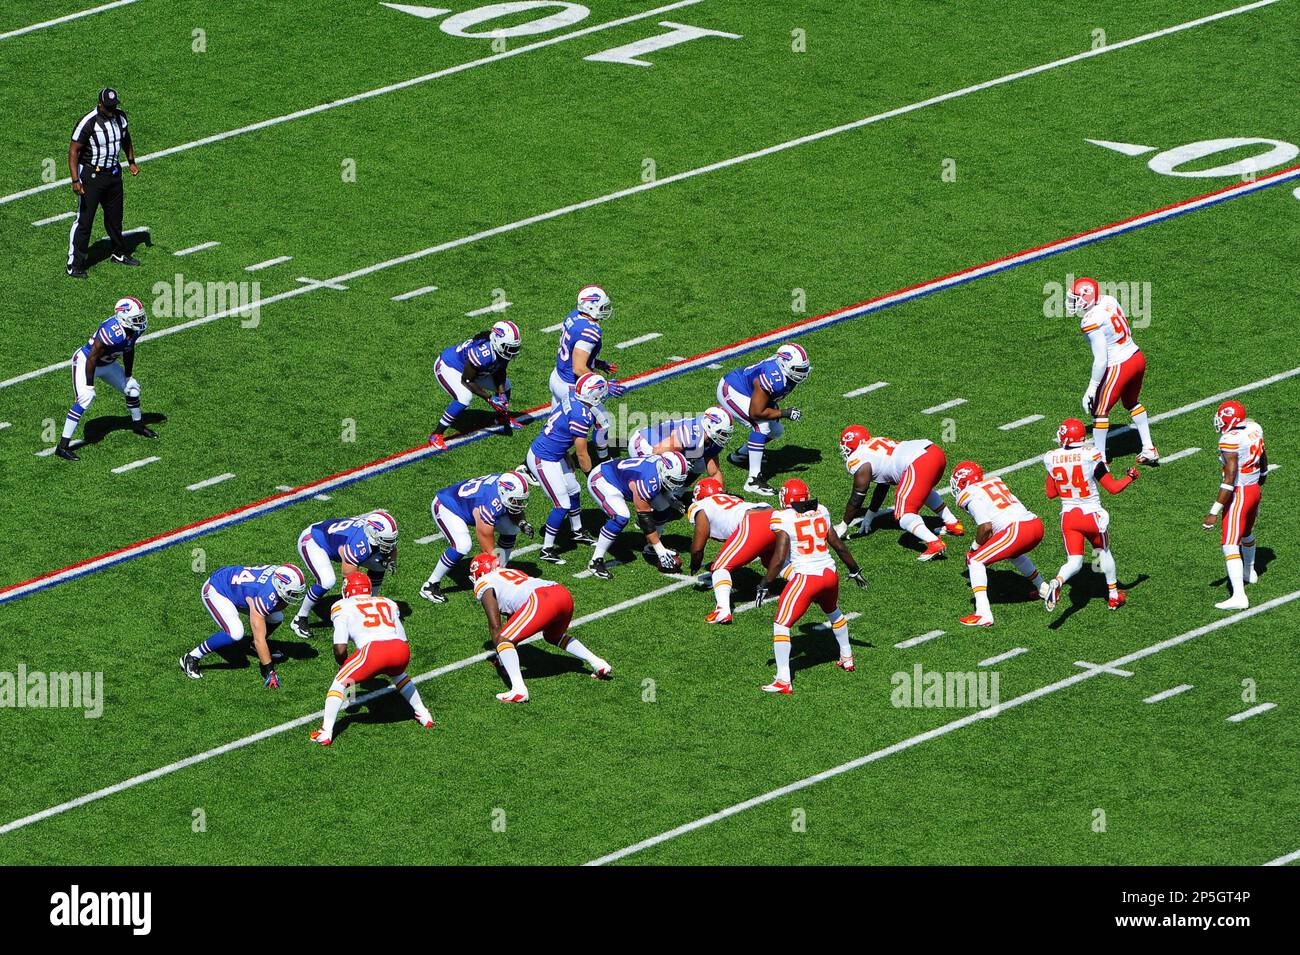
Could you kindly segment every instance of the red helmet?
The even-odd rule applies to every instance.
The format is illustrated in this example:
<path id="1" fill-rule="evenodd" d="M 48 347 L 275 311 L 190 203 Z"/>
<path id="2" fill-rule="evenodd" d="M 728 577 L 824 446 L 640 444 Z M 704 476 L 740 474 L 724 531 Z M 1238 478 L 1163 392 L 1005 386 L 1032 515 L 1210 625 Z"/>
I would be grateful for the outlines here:
<path id="1" fill-rule="evenodd" d="M 790 479 L 783 483 L 779 491 L 779 503 L 782 508 L 790 507 L 793 503 L 809 500 L 811 496 L 810 491 L 806 483 L 800 479 Z"/>
<path id="2" fill-rule="evenodd" d="M 358 571 L 347 575 L 344 582 L 342 592 L 345 598 L 370 595 L 372 591 L 371 581 L 367 573 Z"/>
<path id="3" fill-rule="evenodd" d="M 842 432 L 840 438 L 840 447 L 843 457 L 847 460 L 862 443 L 870 440 L 871 436 L 867 428 L 857 424 L 846 427 Z"/>
<path id="4" fill-rule="evenodd" d="M 956 465 L 950 479 L 950 487 L 953 494 L 957 494 L 971 484 L 984 480 L 984 473 L 981 466 L 972 461 L 963 461 Z"/>
<path id="5" fill-rule="evenodd" d="M 1063 421 L 1058 428 L 1057 435 L 1057 441 L 1063 447 L 1082 443 L 1086 438 L 1086 428 L 1081 420 L 1074 418 L 1068 418 Z"/>
<path id="6" fill-rule="evenodd" d="M 470 579 L 476 581 L 487 574 L 499 568 L 499 560 L 495 554 L 482 553 L 474 557 L 470 564 Z"/>
<path id="7" fill-rule="evenodd" d="M 1100 292 L 1099 285 L 1096 280 L 1088 277 L 1078 277 L 1073 283 L 1070 291 L 1066 296 L 1066 310 L 1069 315 L 1081 314 L 1097 302 Z"/>
<path id="8" fill-rule="evenodd" d="M 719 479 L 711 477 L 706 477 L 699 481 L 694 490 L 693 495 L 693 500 L 698 501 L 703 498 L 723 493 L 724 489 L 722 482 Z"/>
<path id="9" fill-rule="evenodd" d="M 1241 425 L 1246 419 L 1246 411 L 1243 405 L 1235 400 L 1229 400 L 1222 403 L 1217 410 L 1214 419 L 1216 430 L 1221 433 L 1228 431 Z"/>

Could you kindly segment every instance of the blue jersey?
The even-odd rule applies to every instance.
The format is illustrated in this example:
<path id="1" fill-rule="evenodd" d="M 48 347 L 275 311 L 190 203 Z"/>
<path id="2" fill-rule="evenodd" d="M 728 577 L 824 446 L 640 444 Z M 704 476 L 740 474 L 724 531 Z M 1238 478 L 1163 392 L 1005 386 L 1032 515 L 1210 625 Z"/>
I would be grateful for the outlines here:
<path id="1" fill-rule="evenodd" d="M 491 474 L 460 482 L 438 491 L 436 496 L 441 507 L 447 508 L 468 524 L 473 525 L 477 519 L 492 527 L 506 511 L 498 493 L 499 474 Z"/>
<path id="2" fill-rule="evenodd" d="M 361 518 L 344 518 L 344 519 L 324 521 L 311 525 L 310 530 L 312 539 L 325 550 L 332 562 L 340 563 L 345 560 L 356 566 L 362 566 L 372 555 L 372 547 L 365 533 L 366 521 Z"/>
<path id="3" fill-rule="evenodd" d="M 454 346 L 444 349 L 440 356 L 443 363 L 463 374 L 467 366 L 473 366 L 482 374 L 496 375 L 504 373 L 508 361 L 497 356 L 493 350 L 488 339 L 475 340 L 471 339 Z"/>
<path id="4" fill-rule="evenodd" d="M 562 380 L 571 385 L 576 382 L 576 375 L 573 369 L 573 353 L 579 342 L 590 349 L 586 364 L 594 370 L 596 361 L 600 352 L 602 341 L 602 332 L 599 324 L 590 320 L 575 309 L 567 316 L 562 329 L 557 355 L 556 369 Z"/>
<path id="5" fill-rule="evenodd" d="M 717 459 L 723 447 L 710 441 L 703 429 L 701 417 L 663 421 L 640 430 L 638 434 L 653 448 L 657 447 L 671 435 L 675 438 L 677 448 L 691 461 Z"/>
<path id="6" fill-rule="evenodd" d="M 768 394 L 774 401 L 784 397 L 794 391 L 795 383 L 787 379 L 775 358 L 768 358 L 754 364 L 730 371 L 724 377 L 724 382 L 730 387 L 747 395 L 752 395 L 756 385 Z"/>
<path id="7" fill-rule="evenodd" d="M 651 458 L 626 458 L 601 464 L 596 470 L 600 477 L 617 488 L 626 500 L 632 500 L 634 491 L 644 500 L 649 501 L 658 494 L 662 487 L 658 472 L 656 461 Z"/>
<path id="8" fill-rule="evenodd" d="M 141 332 L 127 330 L 115 316 L 104 321 L 85 345 L 78 350 L 89 358 L 90 348 L 98 340 L 103 348 L 98 364 L 102 366 L 116 361 L 121 354 L 134 349 Z"/>
<path id="9" fill-rule="evenodd" d="M 594 412 L 588 405 L 573 399 L 563 407 L 556 408 L 547 419 L 540 433 L 530 446 L 532 451 L 539 460 L 556 461 L 563 459 L 578 437 L 589 438 L 594 422 Z"/>
<path id="10" fill-rule="evenodd" d="M 267 617 L 286 606 L 274 587 L 273 580 L 277 565 L 259 565 L 250 567 L 236 566 L 221 567 L 209 578 L 208 583 L 215 591 L 230 600 L 240 612 L 247 613 L 249 609 L 248 599 L 252 598 L 252 606 Z"/>

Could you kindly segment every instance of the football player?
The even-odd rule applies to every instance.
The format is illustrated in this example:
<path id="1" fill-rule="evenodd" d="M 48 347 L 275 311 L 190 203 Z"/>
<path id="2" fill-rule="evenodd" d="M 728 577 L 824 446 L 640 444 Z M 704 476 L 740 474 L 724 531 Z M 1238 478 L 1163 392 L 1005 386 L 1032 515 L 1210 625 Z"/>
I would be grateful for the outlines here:
<path id="1" fill-rule="evenodd" d="M 157 434 L 143 423 L 140 400 L 141 386 L 133 375 L 136 343 L 147 327 L 147 316 L 143 305 L 136 297 L 126 297 L 117 301 L 113 315 L 103 321 L 89 341 L 72 355 L 71 364 L 74 401 L 65 419 L 61 438 L 55 449 L 56 456 L 71 461 L 79 460 L 79 456 L 69 446 L 83 415 L 96 397 L 95 381 L 101 379 L 123 394 L 132 422 L 132 430 L 143 438 L 156 438 Z"/>
<path id="2" fill-rule="evenodd" d="M 1132 466 L 1120 480 L 1112 476 L 1100 451 L 1086 442 L 1086 430 L 1082 420 L 1071 418 L 1062 422 L 1057 431 L 1058 448 L 1048 452 L 1043 460 L 1047 472 L 1045 493 L 1049 499 L 1060 497 L 1062 508 L 1061 525 L 1067 560 L 1050 582 L 1044 600 L 1046 609 L 1050 612 L 1057 606 L 1063 584 L 1074 576 L 1082 567 L 1085 541 L 1090 543 L 1107 582 L 1109 609 L 1116 610 L 1126 602 L 1126 594 L 1118 589 L 1116 564 L 1109 546 L 1109 514 L 1101 504 L 1098 486 L 1104 487 L 1111 494 L 1118 494 L 1139 477 L 1139 470 Z"/>
<path id="3" fill-rule="evenodd" d="M 283 621 L 283 609 L 302 596 L 307 586 L 302 570 L 291 564 L 281 565 L 230 566 L 220 568 L 208 578 L 201 590 L 202 600 L 220 629 L 179 659 L 180 670 L 190 679 L 200 679 L 203 674 L 198 664 L 206 654 L 233 645 L 244 638 L 245 626 L 239 615 L 246 614 L 264 685 L 269 688 L 279 688 L 280 684 L 266 637 Z"/>
<path id="4" fill-rule="evenodd" d="M 420 595 L 434 603 L 446 603 L 447 597 L 440 590 L 440 580 L 467 554 L 476 539 L 482 553 L 497 553 L 503 564 L 507 563 L 519 532 L 532 537 L 533 529 L 523 515 L 531 488 L 524 476 L 514 471 L 469 479 L 439 490 L 431 505 L 433 518 L 448 544 L 433 572 L 420 590 Z M 494 533 L 499 541 L 499 550 L 495 550 Z"/>
<path id="5" fill-rule="evenodd" d="M 746 449 L 739 449 L 727 458 L 732 464 L 748 467 L 748 477 L 744 486 L 745 491 L 771 497 L 776 492 L 761 476 L 763 457 L 766 444 L 780 437 L 784 432 L 783 420 L 799 421 L 802 413 L 798 408 L 781 409 L 778 402 L 792 393 L 797 385 L 808 379 L 811 371 L 811 364 L 803 347 L 796 344 L 787 344 L 780 347 L 773 357 L 728 372 L 719 382 L 717 389 L 717 402 L 735 418 L 751 428 Z"/>
<path id="6" fill-rule="evenodd" d="M 532 577 L 514 569 L 502 568 L 494 554 L 479 554 L 471 561 L 470 571 L 475 596 L 482 604 L 487 620 L 490 638 L 496 649 L 491 661 L 509 684 L 509 690 L 495 695 L 499 701 L 513 703 L 527 703 L 529 692 L 523 679 L 516 646 L 531 636 L 541 633 L 545 641 L 591 665 L 593 679 L 608 679 L 612 678 L 612 666 L 567 633 L 574 610 L 572 594 L 560 584 Z"/>
<path id="7" fill-rule="evenodd" d="M 688 481 L 704 474 L 720 483 L 724 482 L 718 458 L 730 440 L 734 429 L 732 416 L 721 407 L 711 406 L 697 417 L 666 420 L 634 432 L 629 443 L 629 454 L 634 457 L 647 457 L 672 451 L 681 452 L 689 462 Z"/>
<path id="8" fill-rule="evenodd" d="M 624 392 L 624 387 L 611 377 L 617 370 L 617 366 L 599 358 L 603 333 L 601 323 L 612 315 L 612 305 L 608 294 L 599 285 L 588 285 L 579 290 L 575 309 L 570 312 L 562 326 L 555 367 L 549 381 L 552 398 L 552 412 L 567 404 L 578 380 L 585 375 L 598 372 L 608 378 L 608 397 L 619 398 Z M 611 419 L 601 403 L 593 408 L 597 426 L 593 436 L 597 459 L 603 461 L 609 457 L 608 436 Z"/>
<path id="9" fill-rule="evenodd" d="M 333 642 L 336 661 L 340 666 L 327 694 L 321 727 L 310 734 L 310 740 L 321 745 L 331 745 L 336 721 L 350 687 L 381 674 L 390 677 L 395 688 L 411 707 L 415 720 L 427 729 L 435 725 L 407 671 L 410 659 L 410 649 L 397 604 L 390 599 L 372 594 L 370 576 L 359 571 L 346 575 L 343 586 L 343 598 L 330 609 L 334 630 Z M 356 651 L 348 655 L 349 640 L 355 645 Z"/>
<path id="10" fill-rule="evenodd" d="M 600 374 L 591 373 L 583 376 L 576 382 L 572 400 L 554 406 L 539 434 L 532 442 L 525 460 L 526 476 L 531 475 L 553 504 L 544 527 L 543 546 L 538 556 L 544 562 L 561 565 L 566 562 L 555 549 L 557 537 L 566 515 L 575 543 L 593 545 L 597 540 L 583 529 L 581 519 L 581 490 L 569 459 L 570 452 L 585 476 L 593 469 L 591 435 L 595 420 L 595 412 L 608 393 L 607 381 Z"/>
<path id="11" fill-rule="evenodd" d="M 985 479 L 982 468 L 973 461 L 962 461 L 953 470 L 949 485 L 957 503 L 968 511 L 977 526 L 975 538 L 966 556 L 970 582 L 975 605 L 975 613 L 961 617 L 959 622 L 965 626 L 990 627 L 994 622 L 987 591 L 987 567 L 999 561 L 1008 559 L 1018 572 L 1030 580 L 1036 596 L 1044 598 L 1048 587 L 1028 554 L 1042 540 L 1044 531 L 1041 520 L 1024 506 L 1001 479 L 994 477 Z"/>
<path id="12" fill-rule="evenodd" d="M 779 509 L 770 513 L 769 521 L 775 540 L 764 579 L 756 591 L 755 604 L 760 607 L 766 600 L 778 573 L 788 578 L 778 602 L 773 628 L 776 675 L 773 682 L 762 687 L 766 693 L 792 694 L 790 630 L 814 600 L 826 614 L 839 648 L 838 668 L 853 672 L 854 666 L 847 621 L 839 606 L 839 579 L 832 551 L 843 561 L 855 585 L 865 589 L 867 581 L 856 562 L 833 528 L 828 510 L 811 497 L 808 486 L 801 479 L 790 479 L 782 485 L 778 497 Z"/>
<path id="13" fill-rule="evenodd" d="M 1216 608 L 1226 610 L 1247 609 L 1249 605 L 1245 584 L 1258 582 L 1255 569 L 1256 541 L 1253 531 L 1269 466 L 1261 425 L 1247 417 L 1245 407 L 1234 399 L 1222 403 L 1216 411 L 1214 423 L 1219 435 L 1219 453 L 1222 471 L 1221 482 L 1216 498 L 1203 522 L 1205 530 L 1212 530 L 1223 512 L 1222 545 L 1231 593 L 1229 598 L 1215 604 Z"/>
<path id="14" fill-rule="evenodd" d="M 434 370 L 438 382 L 451 399 L 428 442 L 439 450 L 446 450 L 444 432 L 467 407 L 476 395 L 492 406 L 499 424 L 510 429 L 518 429 L 524 427 L 508 412 L 512 385 L 508 373 L 508 365 L 520 352 L 522 340 L 518 327 L 511 321 L 498 321 L 491 328 L 458 345 L 447 347 L 435 361 Z"/>
<path id="15" fill-rule="evenodd" d="M 873 437 L 863 425 L 852 425 L 845 428 L 840 437 L 840 450 L 853 481 L 851 494 L 845 507 L 842 522 L 836 527 L 837 535 L 846 536 L 849 526 L 861 516 L 863 534 L 869 532 L 891 485 L 896 485 L 894 512 L 901 529 L 924 543 L 925 548 L 916 560 L 927 561 L 946 558 L 946 543 L 929 530 L 919 512 L 922 504 L 941 516 L 946 533 L 958 536 L 964 535 L 964 526 L 935 490 L 946 468 L 946 455 L 941 447 L 925 439 L 898 441 L 879 436 Z M 873 480 L 877 484 L 870 504 L 864 513 L 862 506 Z"/>
<path id="16" fill-rule="evenodd" d="M 346 577 L 364 568 L 373 573 L 376 590 L 382 583 L 385 574 L 395 570 L 397 550 L 398 531 L 395 519 L 386 511 L 378 510 L 358 517 L 322 521 L 305 528 L 298 539 L 298 551 L 307 569 L 313 574 L 315 581 L 309 588 L 297 616 L 289 623 L 293 632 L 304 639 L 310 639 L 312 635 L 308 627 L 311 612 L 335 585 L 339 576 Z M 339 564 L 339 575 L 334 572 L 334 563 Z"/>
<path id="17" fill-rule="evenodd" d="M 724 541 L 723 546 L 711 565 L 709 581 L 715 593 L 716 608 L 706 616 L 706 622 L 726 625 L 732 622 L 731 594 L 732 590 L 732 572 L 756 559 L 760 560 L 765 567 L 775 545 L 775 538 L 770 523 L 771 504 L 747 501 L 726 493 L 720 480 L 711 476 L 703 479 L 696 485 L 693 502 L 685 514 L 694 531 L 690 554 L 690 574 L 698 574 L 703 561 L 704 549 L 710 539 Z"/>
<path id="18" fill-rule="evenodd" d="M 611 545 L 629 521 L 633 510 L 650 548 L 656 553 L 660 570 L 673 571 L 680 568 L 680 557 L 662 543 L 654 517 L 654 499 L 662 492 L 671 494 L 685 482 L 688 467 L 685 457 L 678 451 L 646 458 L 628 458 L 601 463 L 589 474 L 588 487 L 608 517 L 601 530 L 588 570 L 600 579 L 612 579 L 612 574 L 604 559 Z"/>
<path id="19" fill-rule="evenodd" d="M 1075 280 L 1066 300 L 1067 315 L 1080 315 L 1080 329 L 1088 340 L 1093 358 L 1090 380 L 1082 400 L 1084 413 L 1094 416 L 1093 441 L 1105 460 L 1109 426 L 1109 413 L 1116 403 L 1122 402 L 1141 438 L 1142 450 L 1136 460 L 1136 464 L 1159 465 L 1159 455 L 1152 441 L 1147 413 L 1139 398 L 1146 366 L 1145 357 L 1134 341 L 1128 321 L 1120 304 L 1113 296 L 1101 294 L 1098 282 L 1091 278 L 1081 277 Z"/>

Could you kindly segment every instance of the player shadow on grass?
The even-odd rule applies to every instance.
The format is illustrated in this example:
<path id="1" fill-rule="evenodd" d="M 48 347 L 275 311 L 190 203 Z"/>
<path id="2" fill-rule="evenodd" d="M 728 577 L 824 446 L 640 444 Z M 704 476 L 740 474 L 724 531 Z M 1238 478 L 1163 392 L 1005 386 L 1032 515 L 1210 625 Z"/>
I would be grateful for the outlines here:
<path id="1" fill-rule="evenodd" d="M 790 663 L 792 673 L 835 662 L 840 658 L 838 644 L 829 627 L 815 622 L 802 623 L 799 628 L 799 638 L 792 642 L 792 651 Z M 875 646 L 872 642 L 850 637 L 851 646 L 861 649 L 870 649 Z M 775 658 L 769 658 L 768 665 L 775 665 Z"/>
<path id="2" fill-rule="evenodd" d="M 558 652 L 554 648 L 543 641 L 536 644 L 526 643 L 516 645 L 522 674 L 528 682 L 539 679 L 545 679 L 573 673 L 589 676 L 590 672 L 584 663 L 575 657 Z M 509 680 L 500 670 L 494 666 L 497 675 L 506 689 L 510 688 Z M 490 641 L 484 641 L 484 649 L 492 654 L 495 650 L 495 645 Z"/>
<path id="3" fill-rule="evenodd" d="M 889 513 L 878 516 L 873 523 L 870 536 L 878 535 L 883 531 L 902 531 L 893 513 L 891 504 Z M 925 550 L 926 545 L 912 534 L 903 532 L 897 539 L 897 546 L 919 553 Z M 932 533 L 939 535 L 943 533 L 944 523 L 940 516 L 929 514 L 921 516 L 925 525 Z M 952 556 L 961 557 L 961 544 L 950 543 L 949 552 Z M 862 535 L 855 528 L 850 531 L 848 540 L 856 542 Z M 960 540 L 956 538 L 944 537 L 951 542 Z"/>
<path id="4" fill-rule="evenodd" d="M 461 413 L 456 422 L 455 436 L 459 436 L 474 432 L 485 431 L 498 436 L 509 437 L 514 437 L 516 432 L 507 425 L 500 424 L 494 412 L 476 407 L 472 407 Z"/>
<path id="5" fill-rule="evenodd" d="M 306 625 L 310 631 L 320 631 L 325 635 L 332 635 L 333 625 L 331 616 L 333 606 L 343 598 L 340 594 L 321 601 L 313 611 Z M 394 600 L 398 608 L 398 618 L 403 621 L 407 620 L 413 612 L 412 606 L 404 601 Z"/>
<path id="6" fill-rule="evenodd" d="M 218 664 L 204 663 L 204 670 L 241 670 L 250 668 L 257 659 L 250 638 L 230 646 L 222 648 L 213 652 L 223 661 Z M 319 650 L 299 639 L 277 640 L 273 634 L 268 637 L 267 644 L 276 665 L 288 660 L 299 661 L 313 659 L 319 655 Z"/>
<path id="7" fill-rule="evenodd" d="M 98 417 L 86 422 L 83 427 L 83 438 L 78 442 L 73 442 L 71 446 L 75 448 L 98 444 L 110 434 L 119 431 L 130 431 L 136 425 L 128 415 L 107 415 Z M 166 415 L 156 412 L 142 413 L 142 423 L 151 426 L 168 421 Z"/>
<path id="8" fill-rule="evenodd" d="M 1063 596 L 1068 595 L 1069 605 L 1054 619 L 1048 624 L 1048 628 L 1054 631 L 1060 629 L 1070 617 L 1082 610 L 1093 600 L 1105 602 L 1107 598 L 1105 579 L 1100 573 L 1089 573 L 1086 569 L 1065 584 Z M 1145 574 L 1140 574 L 1130 583 L 1119 582 L 1118 586 L 1121 590 L 1128 591 L 1146 582 L 1150 577 Z"/>
<path id="9" fill-rule="evenodd" d="M 335 727 L 333 739 L 337 741 L 352 724 L 373 724 L 378 725 L 404 723 L 412 719 L 412 708 L 397 692 L 387 692 L 363 703 L 360 709 L 345 707 Z M 384 678 L 374 678 L 355 685 L 354 689 L 357 699 L 392 686 L 392 682 Z"/>
<path id="10" fill-rule="evenodd" d="M 808 470 L 821 462 L 823 455 L 819 449 L 783 443 L 772 450 L 765 452 L 763 470 L 776 487 L 783 482 L 787 473 L 798 473 Z M 743 476 L 735 482 L 738 487 L 743 481 Z"/>
<path id="11" fill-rule="evenodd" d="M 90 245 L 87 251 L 85 266 L 87 270 L 108 259 L 112 251 L 112 242 L 108 237 L 104 237 Z M 150 233 L 146 231 L 124 233 L 123 240 L 128 255 L 132 255 L 141 244 L 152 247 L 152 238 Z"/>
<path id="12" fill-rule="evenodd" d="M 1257 574 L 1262 578 L 1266 572 L 1267 568 L 1276 558 L 1276 553 L 1272 548 L 1258 547 L 1256 553 L 1254 568 Z M 1228 578 L 1224 575 L 1210 582 L 1210 587 L 1228 587 Z"/>

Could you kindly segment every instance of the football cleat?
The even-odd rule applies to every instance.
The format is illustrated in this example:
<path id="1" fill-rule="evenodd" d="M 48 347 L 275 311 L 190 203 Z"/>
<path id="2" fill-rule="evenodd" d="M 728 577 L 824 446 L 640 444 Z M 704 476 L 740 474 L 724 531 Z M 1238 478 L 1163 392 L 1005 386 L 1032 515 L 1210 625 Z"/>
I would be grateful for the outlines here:
<path id="1" fill-rule="evenodd" d="M 427 582 L 420 588 L 419 595 L 434 603 L 441 604 L 447 602 L 447 596 L 443 594 L 438 583 Z"/>
<path id="2" fill-rule="evenodd" d="M 612 666 L 602 659 L 594 669 L 591 675 L 593 679 L 602 680 L 607 680 L 612 679 Z"/>
<path id="3" fill-rule="evenodd" d="M 776 490 L 762 478 L 748 478 L 743 487 L 744 491 L 766 497 L 772 497 L 776 495 Z"/>
<path id="4" fill-rule="evenodd" d="M 1054 611 L 1059 601 L 1062 587 L 1062 582 L 1059 578 L 1055 578 L 1047 584 L 1047 593 L 1043 598 L 1046 611 L 1050 612 Z"/>
<path id="5" fill-rule="evenodd" d="M 774 680 L 773 682 L 762 687 L 763 691 L 769 693 L 776 693 L 789 695 L 793 693 L 792 684 L 786 681 Z"/>
<path id="6" fill-rule="evenodd" d="M 1259 578 L 1256 570 L 1252 567 L 1249 573 L 1245 578 L 1245 582 L 1249 584 L 1253 584 L 1257 583 Z"/>
<path id="7" fill-rule="evenodd" d="M 309 737 L 311 741 L 323 746 L 328 746 L 332 744 L 332 737 L 325 735 L 323 728 L 318 728 L 310 733 Z"/>
<path id="8" fill-rule="evenodd" d="M 308 617 L 304 616 L 300 616 L 292 619 L 290 623 L 290 630 L 302 639 L 312 639 L 312 633 L 308 627 Z"/>
<path id="9" fill-rule="evenodd" d="M 596 537 L 585 530 L 580 530 L 573 533 L 573 543 L 594 546 L 597 542 Z"/>
<path id="10" fill-rule="evenodd" d="M 413 719 L 424 728 L 429 729 L 433 728 L 436 725 L 430 714 L 426 713 L 422 714 L 414 714 Z"/>
<path id="11" fill-rule="evenodd" d="M 944 528 L 947 533 L 953 536 L 960 536 L 964 535 L 965 529 L 963 524 L 959 521 L 954 521 L 956 522 L 945 523 Z"/>
<path id="12" fill-rule="evenodd" d="M 960 618 L 959 621 L 962 625 L 972 627 L 983 627 L 985 628 L 993 626 L 994 620 L 990 617 L 986 617 L 978 613 L 974 613 Z"/>
<path id="13" fill-rule="evenodd" d="M 554 548 L 543 547 L 538 554 L 538 559 L 544 562 L 560 566 L 566 565 L 566 560 L 560 556 Z"/>
<path id="14" fill-rule="evenodd" d="M 925 549 L 916 559 L 924 562 L 936 559 L 946 559 L 946 554 L 947 546 L 944 541 L 937 539 L 928 543 Z"/>
<path id="15" fill-rule="evenodd" d="M 835 666 L 847 672 L 853 672 L 855 669 L 854 660 L 852 656 L 838 658 Z"/>
<path id="16" fill-rule="evenodd" d="M 57 446 L 54 453 L 59 458 L 70 461 L 76 461 L 80 460 L 79 455 L 72 451 L 67 442 L 61 440 Z"/>
<path id="17" fill-rule="evenodd" d="M 515 418 L 508 414 L 502 414 L 497 416 L 497 422 L 508 431 L 522 430 L 525 426 Z M 524 479 L 528 480 L 526 474 Z"/>
<path id="18" fill-rule="evenodd" d="M 133 426 L 132 431 L 137 435 L 149 439 L 155 439 L 159 436 L 157 433 L 142 423 L 138 423 Z"/>
<path id="19" fill-rule="evenodd" d="M 730 625 L 733 621 L 733 616 L 729 613 L 724 614 L 719 608 L 716 608 L 708 614 L 705 619 L 706 623 L 725 625 Z"/>
<path id="20" fill-rule="evenodd" d="M 1243 610 L 1249 608 L 1249 601 L 1246 595 L 1243 593 L 1217 603 L 1216 602 L 1215 607 L 1222 610 Z"/>
<path id="21" fill-rule="evenodd" d="M 533 487 L 537 487 L 541 486 L 539 481 L 525 462 L 514 468 L 515 472 L 523 476 L 528 484 Z"/>
<path id="22" fill-rule="evenodd" d="M 1116 610 L 1125 605 L 1127 599 L 1125 591 L 1118 590 L 1114 596 L 1108 597 L 1108 609 L 1112 610 Z"/>
<path id="23" fill-rule="evenodd" d="M 202 679 L 202 673 L 199 667 L 199 661 L 187 654 L 180 657 L 179 662 L 180 668 L 185 675 L 192 679 Z"/>
<path id="24" fill-rule="evenodd" d="M 1160 463 L 1160 457 L 1156 448 L 1152 447 L 1143 450 L 1137 457 L 1135 461 L 1137 465 L 1153 467 L 1158 467 Z"/>
<path id="25" fill-rule="evenodd" d="M 529 702 L 529 695 L 526 690 L 522 691 L 506 690 L 508 691 L 496 694 L 496 699 L 502 702 L 509 703 L 525 703 Z"/>
<path id="26" fill-rule="evenodd" d="M 428 442 L 435 450 L 442 451 L 447 450 L 447 445 L 445 440 L 441 434 L 436 433 L 429 435 Z"/>
<path id="27" fill-rule="evenodd" d="M 594 576 L 606 580 L 613 579 L 613 575 L 607 566 L 604 558 L 594 558 L 589 562 L 587 570 Z"/>

